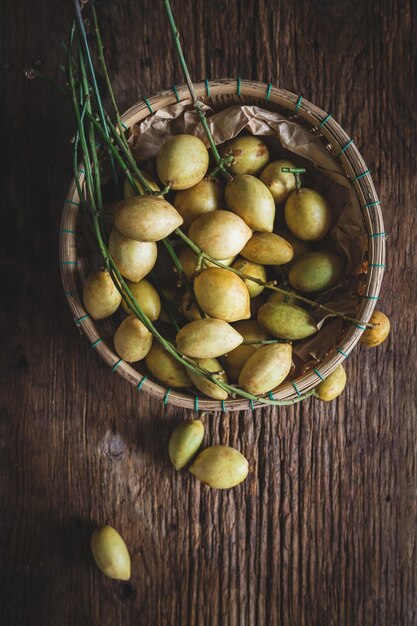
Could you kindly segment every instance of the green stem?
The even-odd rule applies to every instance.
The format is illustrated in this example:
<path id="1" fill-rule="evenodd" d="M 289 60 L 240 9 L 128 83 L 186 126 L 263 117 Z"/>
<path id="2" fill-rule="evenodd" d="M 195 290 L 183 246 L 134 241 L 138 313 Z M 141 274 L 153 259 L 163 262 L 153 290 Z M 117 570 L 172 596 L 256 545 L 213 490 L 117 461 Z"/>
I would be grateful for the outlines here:
<path id="1" fill-rule="evenodd" d="M 183 283 L 185 286 L 198 310 L 199 314 L 203 318 L 207 317 L 199 305 L 195 296 L 194 291 L 189 281 L 184 272 L 180 261 L 173 247 L 168 238 L 162 240 L 178 272 L 179 277 L 179 281 Z"/>

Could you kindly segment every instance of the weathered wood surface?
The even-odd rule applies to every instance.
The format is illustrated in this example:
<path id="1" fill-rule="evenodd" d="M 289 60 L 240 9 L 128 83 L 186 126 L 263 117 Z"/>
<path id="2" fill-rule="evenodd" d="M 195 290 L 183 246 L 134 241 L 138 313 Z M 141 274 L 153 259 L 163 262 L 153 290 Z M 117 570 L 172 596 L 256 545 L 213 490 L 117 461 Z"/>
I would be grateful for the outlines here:
<path id="1" fill-rule="evenodd" d="M 276 82 L 331 111 L 354 138 L 372 169 L 384 204 L 389 243 L 389 263 L 380 303 L 394 323 L 390 340 L 377 351 L 356 350 L 347 364 L 349 384 L 344 396 L 328 406 L 311 401 L 293 409 L 206 416 L 207 442 L 234 444 L 250 459 L 251 473 L 244 485 L 227 493 L 209 491 L 185 472 L 176 474 L 167 462 L 166 445 L 170 431 L 185 413 L 140 395 L 103 365 L 74 327 L 61 289 L 57 259 L 57 233 L 60 209 L 70 174 L 70 143 L 73 126 L 69 106 L 43 84 L 25 82 L 20 70 L 36 61 L 50 72 L 60 59 L 59 39 L 66 36 L 72 3 L 16 0 L 2 0 L 2 44 L 1 101 L 4 134 L 0 192 L 2 212 L 1 310 L 0 475 L 1 499 L 1 623 L 10 626 L 170 625 L 413 626 L 417 623 L 416 565 L 416 404 L 415 400 L 416 324 L 416 182 L 414 153 L 417 137 L 414 97 L 416 92 L 416 14 L 414 2 L 312 1 L 287 3 L 280 0 L 173 1 L 194 78 L 236 76 Z M 181 80 L 159 0 L 101 2 L 100 11 L 112 76 L 121 108 Z M 133 556 L 132 590 L 103 578 L 90 561 L 88 542 L 91 528 L 107 521 L 122 531 Z"/>

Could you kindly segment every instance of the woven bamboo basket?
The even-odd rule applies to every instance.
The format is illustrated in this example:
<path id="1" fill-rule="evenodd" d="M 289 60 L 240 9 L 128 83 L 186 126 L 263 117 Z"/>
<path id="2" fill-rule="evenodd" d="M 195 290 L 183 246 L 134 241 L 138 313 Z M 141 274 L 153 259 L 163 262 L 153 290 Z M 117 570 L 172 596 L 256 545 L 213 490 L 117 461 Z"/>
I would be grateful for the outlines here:
<path id="1" fill-rule="evenodd" d="M 253 104 L 280 113 L 303 124 L 322 140 L 327 149 L 338 159 L 345 174 L 351 181 L 362 209 L 363 218 L 369 239 L 366 285 L 356 317 L 360 322 L 368 322 L 378 299 L 385 266 L 385 237 L 383 219 L 380 204 L 368 169 L 353 141 L 330 115 L 302 97 L 268 84 L 238 78 L 207 81 L 195 84 L 196 94 L 200 101 L 206 102 L 216 111 L 216 105 Z M 62 213 L 59 250 L 62 279 L 65 292 L 75 323 L 88 339 L 91 346 L 110 367 L 113 371 L 126 379 L 138 389 L 162 400 L 181 407 L 197 410 L 219 410 L 224 412 L 258 407 L 263 405 L 262 401 L 253 403 L 243 398 L 229 399 L 222 402 L 189 393 L 168 389 L 149 378 L 144 363 L 140 362 L 134 367 L 121 360 L 113 350 L 110 327 L 96 322 L 89 317 L 82 302 L 82 289 L 88 269 L 89 259 L 84 244 L 80 242 L 79 197 L 74 180 L 69 188 Z M 364 329 L 346 322 L 342 342 L 311 370 L 291 381 L 283 383 L 273 394 L 275 400 L 293 400 L 312 389 L 348 357 L 359 340 Z M 122 116 L 125 127 L 137 124 L 156 111 L 174 103 L 190 97 L 186 85 L 182 85 L 137 103 Z"/>

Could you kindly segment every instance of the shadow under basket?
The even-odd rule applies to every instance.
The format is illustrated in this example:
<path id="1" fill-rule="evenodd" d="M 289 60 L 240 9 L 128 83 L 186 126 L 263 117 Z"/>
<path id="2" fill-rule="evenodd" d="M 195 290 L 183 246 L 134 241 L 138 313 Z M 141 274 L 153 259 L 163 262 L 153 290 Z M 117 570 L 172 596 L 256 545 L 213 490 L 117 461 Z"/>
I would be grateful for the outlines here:
<path id="1" fill-rule="evenodd" d="M 360 322 L 368 322 L 378 299 L 385 266 L 385 236 L 381 207 L 368 169 L 353 141 L 330 115 L 300 96 L 264 83 L 237 79 L 221 79 L 194 84 L 197 98 L 216 109 L 216 101 L 221 108 L 231 105 L 242 104 L 257 105 L 269 110 L 278 112 L 302 124 L 317 136 L 338 160 L 346 176 L 350 179 L 362 210 L 363 219 L 369 240 L 367 254 L 368 268 L 364 290 L 356 316 Z M 167 388 L 149 378 L 144 362 L 139 362 L 133 367 L 119 358 L 112 348 L 112 340 L 102 339 L 111 333 L 103 333 L 103 321 L 98 324 L 87 314 L 82 301 L 82 290 L 87 266 L 79 244 L 79 197 L 74 180 L 69 188 L 62 213 L 60 235 L 60 265 L 65 294 L 76 324 L 89 340 L 91 346 L 115 372 L 126 379 L 138 389 L 160 399 L 164 402 L 195 410 L 227 411 L 240 410 L 265 406 L 262 400 L 255 402 L 239 397 L 223 401 L 213 400 L 192 391 L 187 393 Z M 342 341 L 311 370 L 290 381 L 283 382 L 273 393 L 265 396 L 275 400 L 294 401 L 315 387 L 348 357 L 359 340 L 364 329 L 346 322 Z M 187 86 L 182 85 L 156 95 L 133 106 L 122 116 L 123 124 L 128 128 L 140 122 L 160 109 L 189 98 Z"/>

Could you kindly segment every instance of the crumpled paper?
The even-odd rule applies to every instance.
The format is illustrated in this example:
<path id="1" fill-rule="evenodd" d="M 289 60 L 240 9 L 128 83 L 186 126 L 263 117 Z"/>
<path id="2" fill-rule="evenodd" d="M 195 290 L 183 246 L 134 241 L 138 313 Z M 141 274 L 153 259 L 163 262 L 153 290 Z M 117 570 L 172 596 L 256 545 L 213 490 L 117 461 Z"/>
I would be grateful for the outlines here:
<path id="1" fill-rule="evenodd" d="M 314 299 L 339 312 L 354 316 L 359 304 L 358 291 L 358 282 L 364 278 L 361 269 L 367 248 L 367 236 L 357 196 L 350 181 L 345 175 L 338 162 L 319 137 L 295 120 L 257 106 L 247 105 L 235 105 L 225 108 L 224 97 L 209 99 L 210 105 L 204 103 L 203 107 L 216 144 L 220 144 L 234 137 L 243 131 L 264 137 L 273 158 L 291 158 L 299 167 L 305 167 L 307 171 L 303 178 L 303 186 L 314 188 L 325 196 L 332 209 L 332 223 L 328 236 L 321 244 L 341 254 L 346 260 L 346 268 L 341 282 L 336 288 L 320 294 Z M 130 143 L 137 161 L 155 159 L 162 143 L 172 136 L 182 133 L 198 135 L 208 147 L 204 130 L 190 100 L 185 100 L 160 110 L 131 128 Z M 320 330 L 316 335 L 294 345 L 294 351 L 301 360 L 308 363 L 321 359 L 339 341 L 344 322 L 339 318 L 329 320 L 330 314 L 317 310 L 313 314 Z"/>

